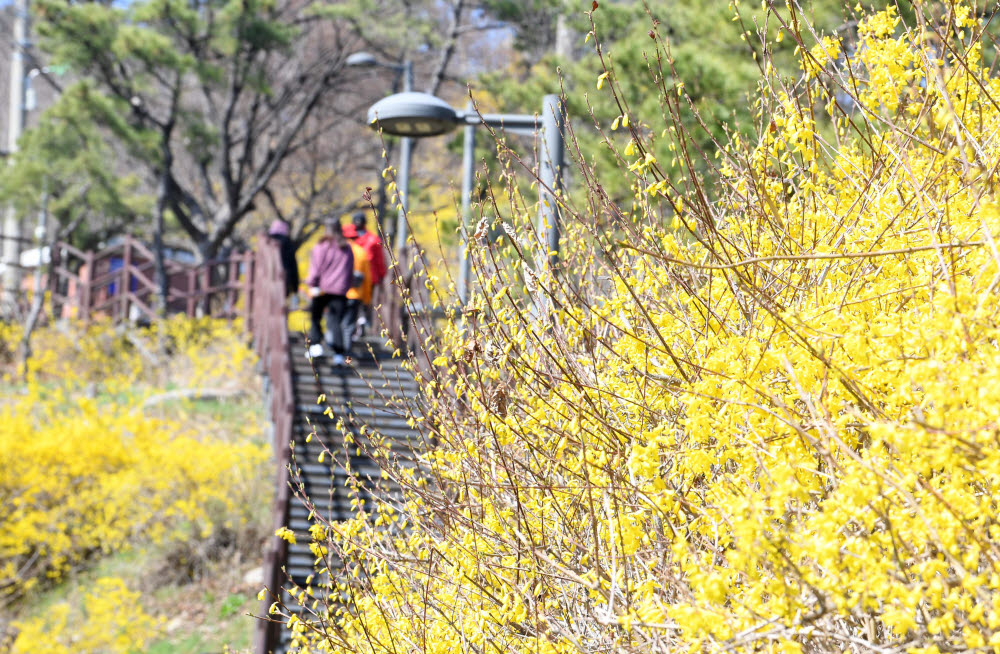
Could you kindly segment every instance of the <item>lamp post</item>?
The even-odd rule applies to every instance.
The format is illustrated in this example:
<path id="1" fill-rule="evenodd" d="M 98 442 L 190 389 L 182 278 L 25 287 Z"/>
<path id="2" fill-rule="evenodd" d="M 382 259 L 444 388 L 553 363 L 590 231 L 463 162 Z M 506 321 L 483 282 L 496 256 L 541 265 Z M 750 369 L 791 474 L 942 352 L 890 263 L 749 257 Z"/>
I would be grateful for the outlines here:
<path id="1" fill-rule="evenodd" d="M 413 144 L 412 138 L 404 135 L 401 141 L 400 166 L 397 178 L 397 188 L 399 193 L 400 203 L 395 231 L 395 251 L 399 252 L 405 244 L 407 236 L 406 210 L 408 209 L 409 183 Z M 346 66 L 361 67 L 381 67 L 396 71 L 402 76 L 402 93 L 412 92 L 413 82 L 413 66 L 411 60 L 405 59 L 402 64 L 395 64 L 380 62 L 374 55 L 363 51 L 349 55 L 345 61 Z"/>
<path id="2" fill-rule="evenodd" d="M 463 238 L 458 280 L 458 290 L 459 306 L 464 307 L 468 299 L 468 293 L 471 277 L 471 261 L 467 234 L 470 228 L 471 212 L 471 197 L 474 181 L 474 169 L 475 131 L 476 127 L 473 123 L 464 126 L 463 155 L 463 166 L 461 214 Z M 467 103 L 466 111 L 470 113 L 474 111 L 474 106 L 471 100 Z"/>
<path id="3" fill-rule="evenodd" d="M 459 273 L 459 300 L 463 306 L 468 298 L 469 272 L 469 209 L 472 186 L 474 159 L 472 152 L 474 145 L 474 127 L 480 124 L 514 133 L 533 133 L 540 130 L 541 153 L 539 175 L 540 202 L 538 232 L 545 235 L 544 243 L 549 264 L 557 261 L 559 245 L 559 213 L 554 193 L 561 182 L 564 148 L 562 103 L 556 95 L 545 95 L 541 116 L 522 114 L 477 114 L 470 106 L 464 111 L 456 110 L 441 99 L 426 93 L 405 92 L 392 95 L 377 102 L 368 110 L 368 121 L 370 126 L 389 134 L 418 138 L 440 135 L 448 132 L 460 125 L 466 126 L 463 157 L 463 258 Z M 406 242 L 397 239 L 397 247 Z"/>

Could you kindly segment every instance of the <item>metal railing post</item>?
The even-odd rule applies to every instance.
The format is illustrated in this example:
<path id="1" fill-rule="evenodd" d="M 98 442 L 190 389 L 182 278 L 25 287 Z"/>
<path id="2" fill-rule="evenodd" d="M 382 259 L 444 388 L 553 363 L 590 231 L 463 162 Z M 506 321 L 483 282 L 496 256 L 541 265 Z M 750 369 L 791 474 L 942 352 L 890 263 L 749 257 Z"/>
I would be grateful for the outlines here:
<path id="1" fill-rule="evenodd" d="M 120 308 L 121 314 L 118 320 L 127 320 L 129 316 L 130 273 L 131 266 L 132 244 L 131 237 L 126 237 L 123 252 L 121 272 L 122 279 L 119 291 L 121 293 Z"/>

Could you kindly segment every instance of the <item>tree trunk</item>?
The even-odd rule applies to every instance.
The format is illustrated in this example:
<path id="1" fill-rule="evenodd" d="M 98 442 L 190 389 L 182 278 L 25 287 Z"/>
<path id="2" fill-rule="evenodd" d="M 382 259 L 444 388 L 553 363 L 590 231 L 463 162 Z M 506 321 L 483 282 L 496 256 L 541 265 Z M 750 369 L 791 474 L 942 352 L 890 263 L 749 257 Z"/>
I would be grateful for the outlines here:
<path id="1" fill-rule="evenodd" d="M 168 177 L 172 158 L 169 148 L 164 147 L 164 156 L 163 169 L 158 187 L 157 197 L 155 205 L 153 244 L 154 256 L 154 282 L 157 292 L 157 296 L 154 308 L 159 317 L 164 317 L 167 311 L 168 295 L 168 283 L 166 269 L 163 238 L 164 224 L 164 214 L 168 197 L 169 187 L 169 181 Z"/>

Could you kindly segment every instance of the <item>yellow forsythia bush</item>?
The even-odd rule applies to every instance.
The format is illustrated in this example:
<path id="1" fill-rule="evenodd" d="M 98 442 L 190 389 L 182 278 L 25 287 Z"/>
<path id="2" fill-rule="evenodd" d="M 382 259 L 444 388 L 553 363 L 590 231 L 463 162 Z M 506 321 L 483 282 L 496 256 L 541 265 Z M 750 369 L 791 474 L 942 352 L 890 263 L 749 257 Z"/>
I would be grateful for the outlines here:
<path id="1" fill-rule="evenodd" d="M 304 650 L 335 652 L 1000 652 L 1000 265 L 997 169 L 1000 158 L 1000 83 L 983 57 L 987 20 L 965 2 L 917 3 L 905 21 L 893 9 L 860 17 L 852 35 L 812 36 L 794 3 L 766 19 L 799 44 L 802 77 L 783 80 L 764 57 L 757 139 L 719 147 L 716 183 L 696 173 L 666 175 L 702 156 L 678 126 L 690 105 L 664 63 L 663 116 L 628 116 L 622 173 L 632 178 L 635 197 L 622 206 L 591 184 L 585 202 L 563 205 L 562 262 L 554 269 L 540 263 L 528 216 L 503 217 L 509 238 L 491 252 L 474 252 L 480 286 L 466 323 L 446 330 L 433 355 L 436 369 L 420 375 L 427 419 L 416 422 L 435 444 L 416 473 L 394 464 L 377 446 L 368 450 L 407 491 L 404 504 L 366 509 L 350 524 L 316 526 L 317 549 L 343 558 L 345 572 L 313 626 L 296 625 Z M 617 93 L 612 72 L 605 92 Z"/>
<path id="2" fill-rule="evenodd" d="M 221 521 L 235 528 L 247 512 L 233 493 L 240 483 L 255 477 L 270 451 L 263 443 L 204 432 L 195 425 L 146 413 L 141 402 L 164 389 L 156 384 L 171 380 L 189 385 L 245 383 L 253 356 L 240 339 L 240 329 L 222 322 L 175 319 L 151 330 L 129 332 L 109 325 L 47 328 L 34 335 L 28 383 L 14 388 L 0 405 L 0 525 L 0 596 L 19 596 L 46 580 L 55 581 L 90 557 L 133 546 L 208 536 Z"/>
<path id="3" fill-rule="evenodd" d="M 108 393 L 126 392 L 138 386 L 147 389 L 178 382 L 193 388 L 225 386 L 244 377 L 256 358 L 240 336 L 243 330 L 239 321 L 230 322 L 209 318 L 189 318 L 179 314 L 144 329 L 125 329 L 101 320 L 90 325 L 71 324 L 56 326 L 39 331 L 32 337 L 32 356 L 28 364 L 28 381 L 40 384 L 54 383 L 58 388 L 71 390 L 88 385 L 98 385 Z M 21 333 L 15 325 L 0 334 L 8 344 L 16 343 Z"/>
<path id="4" fill-rule="evenodd" d="M 140 601 L 140 593 L 128 589 L 122 580 L 115 578 L 100 578 L 94 585 L 93 589 L 85 594 L 82 607 L 77 608 L 85 616 L 71 616 L 73 611 L 68 603 L 60 603 L 51 607 L 41 616 L 18 623 L 18 635 L 13 644 L 11 654 L 128 654 L 142 650 L 156 634 L 162 620 L 152 617 L 143 610 Z M 70 623 L 83 626 L 79 631 L 67 628 Z"/>

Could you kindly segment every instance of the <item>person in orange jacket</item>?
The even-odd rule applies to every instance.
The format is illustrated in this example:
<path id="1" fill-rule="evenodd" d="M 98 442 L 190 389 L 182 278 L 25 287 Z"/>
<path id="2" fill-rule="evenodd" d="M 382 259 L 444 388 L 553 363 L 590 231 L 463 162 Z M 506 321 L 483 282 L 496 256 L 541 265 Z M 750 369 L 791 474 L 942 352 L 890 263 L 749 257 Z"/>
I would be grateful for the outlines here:
<path id="1" fill-rule="evenodd" d="M 358 232 L 353 224 L 348 224 L 343 226 L 343 233 L 350 243 L 353 251 L 354 259 L 354 272 L 355 286 L 347 291 L 347 305 L 343 321 L 343 335 L 349 353 L 359 316 L 364 314 L 367 306 L 371 304 L 372 298 L 373 280 L 371 266 L 371 260 L 365 247 L 358 243 Z"/>
<path id="2" fill-rule="evenodd" d="M 385 247 L 377 234 L 367 230 L 365 212 L 357 211 L 352 216 L 352 223 L 356 237 L 356 243 L 364 248 L 368 255 L 370 266 L 373 287 L 377 287 L 385 276 L 387 271 L 387 266 L 385 260 Z"/>
<path id="3" fill-rule="evenodd" d="M 382 286 L 382 282 L 388 272 L 385 247 L 382 241 L 376 233 L 367 229 L 365 212 L 357 211 L 352 216 L 352 223 L 357 234 L 356 243 L 364 248 L 368 255 L 371 272 L 373 293 L 372 299 L 363 307 L 359 317 L 359 325 L 362 332 L 368 324 L 374 320 L 374 316 L 372 312 L 372 304 L 376 301 L 382 301 L 382 294 L 385 290 Z"/>

